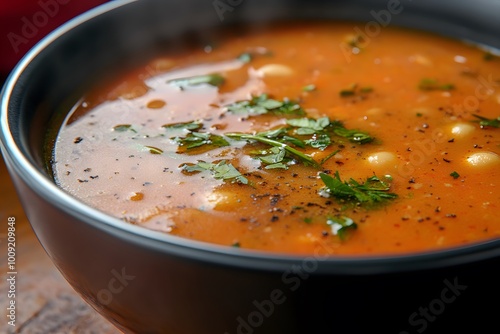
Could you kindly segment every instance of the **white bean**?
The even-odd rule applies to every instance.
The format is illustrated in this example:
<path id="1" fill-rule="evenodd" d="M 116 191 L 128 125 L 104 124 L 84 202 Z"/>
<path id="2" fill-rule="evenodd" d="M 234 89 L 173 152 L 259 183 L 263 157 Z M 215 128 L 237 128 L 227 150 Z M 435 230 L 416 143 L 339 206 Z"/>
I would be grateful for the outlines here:
<path id="1" fill-rule="evenodd" d="M 493 152 L 479 152 L 471 155 L 466 159 L 468 163 L 472 166 L 477 167 L 490 167 L 498 165 L 500 165 L 500 156 L 497 154 Z"/>
<path id="2" fill-rule="evenodd" d="M 451 127 L 450 131 L 454 138 L 463 138 L 471 134 L 476 130 L 475 126 L 471 124 L 465 123 L 456 123 Z"/>
<path id="3" fill-rule="evenodd" d="M 259 72 L 264 76 L 287 76 L 292 75 L 294 71 L 289 67 L 285 65 L 279 64 L 267 64 L 258 69 L 258 73 Z"/>

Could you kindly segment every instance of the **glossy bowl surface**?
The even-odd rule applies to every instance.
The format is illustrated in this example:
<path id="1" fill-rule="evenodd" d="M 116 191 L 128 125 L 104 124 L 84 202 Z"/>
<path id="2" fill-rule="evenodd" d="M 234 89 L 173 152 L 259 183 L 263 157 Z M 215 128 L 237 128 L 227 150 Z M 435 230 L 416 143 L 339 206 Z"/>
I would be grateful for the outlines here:
<path id="1" fill-rule="evenodd" d="M 437 332 L 472 324 L 482 329 L 494 324 L 496 308 L 488 308 L 485 303 L 489 298 L 500 298 L 499 275 L 495 267 L 500 264 L 500 239 L 447 250 L 395 256 L 359 257 L 304 257 L 273 254 L 218 246 L 180 238 L 131 225 L 86 206 L 62 191 L 54 184 L 46 166 L 43 144 L 50 119 L 58 110 L 68 110 L 95 83 L 115 76 L 176 45 L 177 41 L 186 34 L 202 37 L 211 29 L 240 24 L 263 25 L 276 20 L 311 19 L 355 20 L 360 22 L 359 29 L 367 29 L 368 25 L 398 25 L 430 31 L 500 49 L 500 2 L 492 0 L 468 2 L 422 0 L 418 1 L 377 1 L 219 0 L 112 1 L 71 21 L 41 41 L 18 64 L 3 87 L 1 103 L 1 150 L 28 218 L 44 249 L 67 280 L 85 300 L 123 331 L 134 333 L 318 333 L 360 333 L 375 330 L 398 333 Z"/>

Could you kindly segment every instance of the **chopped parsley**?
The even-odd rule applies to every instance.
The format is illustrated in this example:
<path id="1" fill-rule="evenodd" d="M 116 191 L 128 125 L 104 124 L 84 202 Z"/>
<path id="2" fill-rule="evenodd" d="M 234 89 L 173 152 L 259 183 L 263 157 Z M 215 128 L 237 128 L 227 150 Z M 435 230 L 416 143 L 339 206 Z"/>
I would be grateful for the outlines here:
<path id="1" fill-rule="evenodd" d="M 451 176 L 455 179 L 459 178 L 460 176 L 456 171 L 452 171 L 454 172 L 450 173 L 450 177 Z"/>
<path id="2" fill-rule="evenodd" d="M 156 154 L 158 155 L 164 153 L 162 152 L 164 151 L 159 148 L 151 146 L 145 146 L 146 149 L 152 154 Z"/>
<path id="3" fill-rule="evenodd" d="M 288 169 L 287 165 L 283 163 L 285 158 L 286 152 L 286 150 L 282 147 L 272 147 L 268 150 L 261 152 L 266 155 L 264 155 L 259 157 L 260 160 L 265 164 L 266 164 L 266 169 Z"/>
<path id="4" fill-rule="evenodd" d="M 208 84 L 214 86 L 221 86 L 225 81 L 224 77 L 219 74 L 210 74 L 206 75 L 202 75 L 184 78 L 172 79 L 167 82 L 170 83 L 181 88 L 203 84 Z"/>
<path id="5" fill-rule="evenodd" d="M 240 61 L 244 63 L 250 63 L 252 61 L 253 57 L 252 53 L 246 52 L 241 54 L 236 58 Z"/>
<path id="6" fill-rule="evenodd" d="M 276 147 L 281 148 L 291 155 L 296 158 L 304 164 L 316 167 L 319 167 L 319 164 L 310 156 L 302 152 L 301 152 L 287 144 L 276 140 L 259 135 L 255 135 L 242 133 L 227 133 L 226 136 L 233 139 L 238 140 L 244 140 L 255 141 L 272 146 Z"/>
<path id="7" fill-rule="evenodd" d="M 270 99 L 267 94 L 262 94 L 257 96 L 255 96 L 250 100 L 239 101 L 226 106 L 228 111 L 234 114 L 241 114 L 253 116 L 271 113 L 271 114 L 284 115 L 294 115 L 298 116 L 306 114 L 299 104 L 289 100 L 279 101 L 274 99 Z"/>
<path id="8" fill-rule="evenodd" d="M 197 164 L 193 165 L 184 164 L 182 167 L 183 171 L 190 173 L 195 173 L 208 171 L 212 173 L 213 177 L 216 179 L 225 180 L 232 180 L 232 182 L 238 182 L 243 184 L 247 184 L 249 183 L 248 179 L 241 174 L 231 163 L 227 163 L 226 159 L 216 163 L 211 163 L 200 161 Z"/>
<path id="9" fill-rule="evenodd" d="M 359 87 L 358 84 L 354 83 L 355 84 L 351 84 L 348 88 L 342 89 L 339 93 L 341 97 L 349 97 L 359 95 L 357 96 L 362 96 L 369 93 L 373 92 L 373 87 L 367 86 L 363 87 Z"/>
<path id="10" fill-rule="evenodd" d="M 195 132 L 190 132 L 184 137 L 175 137 L 174 141 L 178 143 L 180 147 L 183 147 L 187 150 L 189 150 L 203 146 L 207 146 L 203 149 L 206 151 L 219 147 L 230 146 L 229 142 L 221 136 L 209 133 Z"/>
<path id="11" fill-rule="evenodd" d="M 114 131 L 119 132 L 131 131 L 132 132 L 137 133 L 137 132 L 134 128 L 133 129 L 131 124 L 120 124 L 113 127 L 113 129 Z"/>
<path id="12" fill-rule="evenodd" d="M 191 121 L 193 122 L 186 122 L 178 123 L 166 124 L 161 127 L 168 129 L 169 130 L 189 130 L 189 131 L 202 129 L 203 125 L 202 123 L 195 121 Z"/>
<path id="13" fill-rule="evenodd" d="M 324 173 L 320 173 L 320 177 L 326 186 L 326 192 L 331 196 L 344 203 L 352 204 L 369 208 L 373 207 L 374 205 L 387 203 L 387 201 L 398 198 L 397 194 L 389 192 L 390 185 L 376 176 L 369 177 L 364 183 L 360 183 L 351 178 L 349 181 L 342 181 L 337 170 L 333 177 Z"/>
<path id="14" fill-rule="evenodd" d="M 425 78 L 420 81 L 418 87 L 420 90 L 429 91 L 441 90 L 442 91 L 449 91 L 455 89 L 454 85 L 450 83 L 444 84 L 440 83 L 437 79 L 431 78 Z"/>
<path id="15" fill-rule="evenodd" d="M 341 240 L 345 240 L 350 230 L 354 230 L 357 229 L 357 224 L 350 218 L 346 216 L 340 216 L 336 217 L 331 217 L 327 219 L 327 225 L 331 226 L 331 230 L 333 235 L 337 235 Z"/>
<path id="16" fill-rule="evenodd" d="M 315 137 L 305 143 L 317 145 L 312 147 L 320 147 L 324 149 L 328 146 L 327 142 L 330 138 L 326 139 L 326 136 L 321 135 L 328 134 L 335 135 L 341 137 L 346 138 L 355 143 L 364 144 L 371 142 L 375 139 L 367 133 L 359 130 L 346 129 L 341 121 L 330 121 L 328 117 L 324 117 L 317 119 L 307 119 L 309 118 L 293 119 L 287 120 L 287 124 L 297 128 L 294 132 L 299 135 L 313 135 Z"/>
<path id="17" fill-rule="evenodd" d="M 472 115 L 478 119 L 479 120 L 475 120 L 475 122 L 478 122 L 482 128 L 487 127 L 491 127 L 500 128 L 500 116 L 495 119 L 489 119 L 476 114 L 474 114 Z"/>
<path id="18" fill-rule="evenodd" d="M 317 88 L 314 84 L 310 84 L 305 86 L 302 88 L 302 91 L 307 92 L 311 92 L 317 90 Z"/>

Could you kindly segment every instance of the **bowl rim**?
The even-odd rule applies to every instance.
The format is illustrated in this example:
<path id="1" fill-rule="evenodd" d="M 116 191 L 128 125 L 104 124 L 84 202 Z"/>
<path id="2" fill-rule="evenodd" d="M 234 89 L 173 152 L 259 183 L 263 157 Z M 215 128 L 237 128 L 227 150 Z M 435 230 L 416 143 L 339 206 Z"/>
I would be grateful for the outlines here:
<path id="1" fill-rule="evenodd" d="M 322 256 L 307 254 L 302 255 L 229 247 L 167 234 L 131 224 L 103 212 L 85 204 L 60 188 L 37 168 L 22 152 L 9 125 L 9 103 L 18 80 L 25 72 L 29 64 L 50 45 L 62 36 L 70 33 L 75 27 L 80 26 L 103 14 L 139 1 L 135 0 L 126 0 L 118 2 L 108 2 L 98 6 L 68 21 L 43 38 L 28 51 L 17 64 L 7 78 L 1 92 L 0 98 L 0 147 L 10 174 L 14 173 L 19 177 L 39 196 L 43 197 L 47 202 L 84 223 L 123 239 L 167 253 L 196 260 L 235 267 L 274 271 L 285 271 L 293 265 L 302 264 L 306 261 L 317 261 L 317 273 L 331 273 L 356 274 L 399 272 L 447 267 L 489 258 L 500 255 L 500 239 L 491 239 L 460 246 L 406 253 L 363 255 L 344 255 Z"/>

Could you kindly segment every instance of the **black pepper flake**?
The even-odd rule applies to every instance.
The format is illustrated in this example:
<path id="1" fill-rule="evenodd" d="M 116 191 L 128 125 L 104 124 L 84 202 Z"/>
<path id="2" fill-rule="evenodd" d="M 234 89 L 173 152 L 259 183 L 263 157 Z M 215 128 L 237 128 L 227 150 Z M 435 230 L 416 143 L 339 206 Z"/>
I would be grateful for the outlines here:
<path id="1" fill-rule="evenodd" d="M 328 231 L 323 230 L 321 233 L 321 234 L 323 237 L 327 237 L 329 235 Z"/>
<path id="2" fill-rule="evenodd" d="M 74 139 L 74 143 L 77 144 L 78 144 L 83 141 L 83 138 L 81 137 L 77 137 Z"/>
<path id="3" fill-rule="evenodd" d="M 443 157 L 443 161 L 444 161 L 448 163 L 452 162 L 451 161 L 451 160 L 444 158 Z"/>
<path id="4" fill-rule="evenodd" d="M 445 230 L 445 227 L 443 226 L 439 226 L 438 229 L 442 231 L 443 230 Z"/>
<path id="5" fill-rule="evenodd" d="M 100 177 L 97 175 L 93 176 L 90 176 L 91 179 L 96 179 Z"/>
<path id="6" fill-rule="evenodd" d="M 88 182 L 88 180 L 86 180 L 76 179 L 79 181 L 77 182 L 84 183 Z"/>
<path id="7" fill-rule="evenodd" d="M 410 219 L 409 216 L 404 216 L 400 218 L 404 221 L 406 221 Z"/>
<path id="8" fill-rule="evenodd" d="M 441 207 L 439 206 L 435 208 L 435 212 L 439 213 L 440 211 L 441 213 Z"/>
<path id="9" fill-rule="evenodd" d="M 271 222 L 275 222 L 279 220 L 279 217 L 275 215 L 274 214 L 271 218 Z"/>
<path id="10" fill-rule="evenodd" d="M 82 171 L 86 172 L 90 172 L 91 170 L 91 168 L 87 168 Z"/>
<path id="11" fill-rule="evenodd" d="M 408 182 L 412 184 L 414 184 L 415 183 L 415 179 L 412 177 Z"/>
<path id="12" fill-rule="evenodd" d="M 450 214 L 449 214 L 444 215 L 448 218 L 456 218 L 457 216 L 457 215 L 452 213 Z"/>
<path id="13" fill-rule="evenodd" d="M 298 174 L 296 173 L 292 173 L 292 177 L 296 178 L 297 176 L 298 178 Z"/>
<path id="14" fill-rule="evenodd" d="M 456 139 L 452 138 L 448 140 L 449 143 L 453 143 L 455 140 Z"/>

